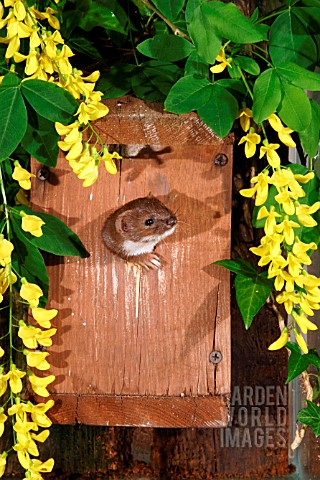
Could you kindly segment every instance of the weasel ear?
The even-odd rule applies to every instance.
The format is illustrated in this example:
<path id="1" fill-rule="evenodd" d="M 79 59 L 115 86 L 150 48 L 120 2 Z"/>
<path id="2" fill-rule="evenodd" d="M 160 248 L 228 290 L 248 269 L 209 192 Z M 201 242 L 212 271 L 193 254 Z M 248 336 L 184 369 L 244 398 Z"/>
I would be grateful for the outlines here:
<path id="1" fill-rule="evenodd" d="M 122 233 L 126 232 L 130 230 L 130 227 L 128 223 L 128 219 L 127 217 L 131 210 L 127 210 L 126 212 L 121 213 L 118 217 L 115 222 L 115 226 L 116 230 L 118 233 Z"/>

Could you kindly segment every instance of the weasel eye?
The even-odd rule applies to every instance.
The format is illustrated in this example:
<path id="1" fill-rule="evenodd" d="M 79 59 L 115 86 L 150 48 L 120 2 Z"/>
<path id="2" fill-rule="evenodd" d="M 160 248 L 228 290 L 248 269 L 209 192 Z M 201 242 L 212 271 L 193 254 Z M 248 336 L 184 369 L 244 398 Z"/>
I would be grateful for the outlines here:
<path id="1" fill-rule="evenodd" d="M 147 226 L 151 226 L 154 222 L 154 219 L 153 218 L 149 218 L 145 221 L 145 225 Z"/>

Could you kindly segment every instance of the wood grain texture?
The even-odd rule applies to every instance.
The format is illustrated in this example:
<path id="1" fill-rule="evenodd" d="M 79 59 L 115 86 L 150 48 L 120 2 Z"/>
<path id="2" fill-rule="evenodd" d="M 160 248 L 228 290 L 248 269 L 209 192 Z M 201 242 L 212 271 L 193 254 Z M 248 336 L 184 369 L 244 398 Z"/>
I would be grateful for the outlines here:
<path id="1" fill-rule="evenodd" d="M 55 405 L 50 412 L 51 419 L 56 423 L 65 424 L 83 423 L 88 425 L 123 426 L 127 425 L 149 427 L 171 427 L 175 425 L 182 427 L 201 427 L 205 428 L 220 427 L 226 425 L 228 418 L 227 397 L 220 396 L 192 397 L 157 397 L 89 395 L 54 395 Z"/>
<path id="2" fill-rule="evenodd" d="M 133 417 L 134 425 L 143 424 L 149 396 L 172 398 L 173 405 L 191 405 L 180 397 L 227 396 L 230 392 L 230 296 L 228 271 L 211 264 L 216 260 L 230 257 L 231 178 L 232 158 L 232 145 L 224 145 L 213 136 L 209 144 L 168 146 L 165 128 L 157 136 L 161 144 L 149 147 L 148 152 L 119 162 L 119 173 L 114 177 L 101 170 L 99 181 L 92 188 L 84 189 L 61 154 L 58 165 L 45 183 L 35 178 L 32 193 L 33 209 L 54 214 L 61 218 L 79 235 L 90 254 L 88 259 L 68 258 L 50 259 L 50 307 L 60 309 L 57 319 L 58 333 L 51 351 L 51 371 L 57 378 L 52 390 L 53 394 L 59 395 L 136 396 L 147 400 L 141 403 L 141 424 L 138 419 L 138 413 Z M 109 252 L 102 242 L 101 233 L 105 219 L 110 211 L 137 197 L 146 196 L 150 191 L 177 214 L 179 224 L 174 235 L 158 246 L 157 251 L 165 260 L 162 270 L 143 273 L 139 279 L 134 269 L 129 269 L 123 261 Z M 130 425 L 130 418 L 119 411 L 120 418 L 116 420 L 116 407 L 109 420 L 109 425 Z M 166 426 L 188 426 L 182 415 L 162 420 Z M 210 363 L 209 356 L 214 349 L 222 353 L 222 360 L 217 366 Z M 92 424 L 92 413 L 84 409 L 77 421 Z M 214 160 L 221 152 L 230 159 L 225 166 L 216 165 Z M 216 424 L 226 424 L 226 413 L 217 415 Z M 94 415 L 96 424 L 106 423 L 103 413 Z M 209 425 L 214 421 L 210 407 L 207 412 Z M 121 143 L 129 138 L 123 133 L 116 138 Z M 172 121 L 180 117 L 167 115 Z M 161 426 L 159 417 L 154 426 Z M 205 427 L 205 415 L 200 423 Z M 188 411 L 185 418 L 192 420 Z M 33 172 L 38 167 L 34 161 Z M 58 421 L 63 421 L 64 412 Z"/>

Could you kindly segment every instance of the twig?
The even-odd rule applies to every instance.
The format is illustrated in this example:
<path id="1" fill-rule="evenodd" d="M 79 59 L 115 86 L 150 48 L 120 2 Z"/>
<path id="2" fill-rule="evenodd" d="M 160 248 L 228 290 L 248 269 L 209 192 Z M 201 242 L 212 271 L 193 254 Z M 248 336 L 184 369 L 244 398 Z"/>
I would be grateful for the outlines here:
<path id="1" fill-rule="evenodd" d="M 174 33 L 176 35 L 180 36 L 185 39 L 191 42 L 191 38 L 176 27 L 176 25 L 168 19 L 148 0 L 142 0 L 140 1 L 160 17 L 171 29 Z"/>
<path id="2" fill-rule="evenodd" d="M 301 375 L 301 379 L 302 387 L 306 395 L 306 400 L 308 400 L 312 401 L 313 395 L 313 389 L 311 385 L 307 371 L 303 371 Z M 300 430 L 297 424 L 296 430 L 295 437 L 292 443 L 291 444 L 291 449 L 294 450 L 299 447 L 305 435 L 306 430 L 307 426 L 303 423 L 300 428 Z"/>

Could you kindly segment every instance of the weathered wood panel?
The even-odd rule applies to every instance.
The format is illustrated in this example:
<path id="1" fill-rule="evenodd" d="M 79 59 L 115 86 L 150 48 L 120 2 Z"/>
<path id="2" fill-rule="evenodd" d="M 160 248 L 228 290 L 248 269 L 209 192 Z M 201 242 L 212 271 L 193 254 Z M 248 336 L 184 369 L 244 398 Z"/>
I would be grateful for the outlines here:
<path id="1" fill-rule="evenodd" d="M 180 117 L 162 113 L 157 105 L 146 107 L 144 103 L 136 100 L 130 105 L 128 100 L 114 103 L 104 125 L 100 121 L 100 133 L 108 142 L 133 144 L 141 142 L 149 147 L 139 151 L 137 156 L 119 161 L 119 175 L 111 176 L 102 170 L 98 181 L 92 188 L 84 189 L 61 154 L 58 166 L 46 181 L 35 180 L 32 192 L 33 208 L 58 215 L 80 236 L 90 254 L 89 258 L 82 260 L 75 258 L 61 259 L 48 269 L 51 281 L 50 306 L 60 310 L 57 320 L 59 330 L 54 347 L 50 350 L 52 371 L 57 377 L 52 391 L 58 400 L 54 418 L 62 424 L 77 421 L 90 424 L 168 426 L 221 426 L 227 423 L 226 399 L 230 391 L 230 297 L 228 272 L 211 264 L 216 260 L 230 257 L 231 178 L 232 150 L 229 138 L 225 145 L 206 127 L 200 128 L 200 120 L 194 115 Z M 177 214 L 179 225 L 174 235 L 158 246 L 156 251 L 166 260 L 162 270 L 139 274 L 105 248 L 100 234 L 109 211 L 135 198 L 148 195 L 150 191 Z M 216 365 L 209 361 L 211 351 L 221 351 L 222 361 Z M 162 398 L 165 406 L 172 397 L 171 410 L 154 401 L 142 402 L 147 397 Z M 134 414 L 128 416 L 127 397 L 136 396 Z M 163 407 L 163 425 L 159 416 Z M 202 414 L 195 415 L 195 405 Z M 79 396 L 76 402 L 69 396 Z"/>

